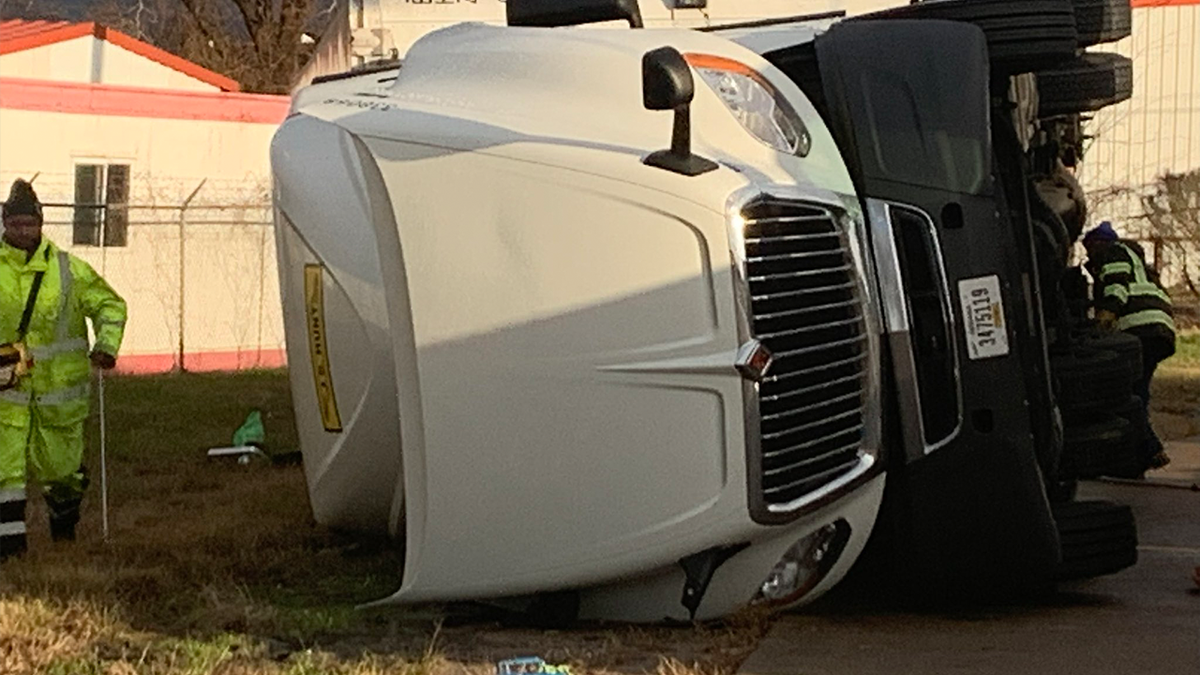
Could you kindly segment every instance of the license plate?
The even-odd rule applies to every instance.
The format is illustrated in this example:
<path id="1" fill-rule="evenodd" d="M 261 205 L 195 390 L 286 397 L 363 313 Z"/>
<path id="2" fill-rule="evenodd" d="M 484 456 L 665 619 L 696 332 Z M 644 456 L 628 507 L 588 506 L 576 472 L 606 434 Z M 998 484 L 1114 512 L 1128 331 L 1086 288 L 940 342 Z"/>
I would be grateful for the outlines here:
<path id="1" fill-rule="evenodd" d="M 997 357 L 1007 355 L 1010 351 L 1007 334 L 1007 329 L 998 276 L 991 276 L 963 280 L 959 282 L 959 291 L 962 307 L 964 328 L 967 340 L 969 359 L 976 360 Z"/>

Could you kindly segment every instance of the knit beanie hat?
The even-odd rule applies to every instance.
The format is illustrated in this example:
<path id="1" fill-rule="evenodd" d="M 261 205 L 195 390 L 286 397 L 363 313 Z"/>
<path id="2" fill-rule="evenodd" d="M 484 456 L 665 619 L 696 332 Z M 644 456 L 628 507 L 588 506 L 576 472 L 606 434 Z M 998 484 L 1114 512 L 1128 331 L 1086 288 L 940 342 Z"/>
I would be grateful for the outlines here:
<path id="1" fill-rule="evenodd" d="M 31 184 L 23 179 L 17 179 L 12 185 L 8 199 L 3 205 L 2 214 L 3 218 L 20 215 L 34 216 L 40 220 L 42 216 L 42 206 Z"/>
<path id="2" fill-rule="evenodd" d="M 1083 239 L 1085 246 L 1095 242 L 1114 241 L 1119 238 L 1109 221 L 1103 221 L 1099 226 L 1093 229 L 1086 234 Z"/>

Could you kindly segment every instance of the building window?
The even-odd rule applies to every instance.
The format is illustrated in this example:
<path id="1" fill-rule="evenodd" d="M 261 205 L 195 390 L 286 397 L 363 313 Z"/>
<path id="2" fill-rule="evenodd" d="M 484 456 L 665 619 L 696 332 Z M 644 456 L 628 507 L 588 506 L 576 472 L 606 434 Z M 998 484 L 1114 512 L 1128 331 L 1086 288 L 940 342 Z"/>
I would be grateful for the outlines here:
<path id="1" fill-rule="evenodd" d="M 126 164 L 76 164 L 75 169 L 75 184 L 73 244 L 85 246 L 100 246 L 102 236 L 104 247 L 123 247 L 127 245 L 128 223 L 128 207 L 130 167 Z"/>

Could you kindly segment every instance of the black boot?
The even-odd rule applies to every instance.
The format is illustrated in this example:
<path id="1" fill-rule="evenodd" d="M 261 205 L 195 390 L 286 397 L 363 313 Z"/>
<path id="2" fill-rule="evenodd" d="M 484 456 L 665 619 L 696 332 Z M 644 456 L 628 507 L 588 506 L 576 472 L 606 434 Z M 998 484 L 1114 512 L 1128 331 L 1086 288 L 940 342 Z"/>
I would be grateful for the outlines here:
<path id="1" fill-rule="evenodd" d="M 0 536 L 0 563 L 21 556 L 27 549 L 27 539 L 25 533 Z"/>
<path id="2" fill-rule="evenodd" d="M 23 554 L 27 547 L 27 540 L 25 530 L 25 515 L 26 503 L 23 490 L 19 491 L 8 491 L 7 497 L 0 491 L 0 562 Z"/>
<path id="3" fill-rule="evenodd" d="M 76 528 L 80 517 L 81 498 L 74 498 L 59 500 L 47 495 L 46 501 L 50 512 L 50 528 L 52 541 L 74 541 Z"/>

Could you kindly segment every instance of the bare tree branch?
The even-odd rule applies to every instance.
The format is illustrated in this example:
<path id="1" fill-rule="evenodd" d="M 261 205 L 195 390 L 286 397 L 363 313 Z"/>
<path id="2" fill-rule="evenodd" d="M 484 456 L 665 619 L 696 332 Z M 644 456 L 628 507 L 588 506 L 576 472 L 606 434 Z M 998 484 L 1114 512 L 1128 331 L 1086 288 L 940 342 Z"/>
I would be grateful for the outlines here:
<path id="1" fill-rule="evenodd" d="M 1200 169 L 1188 172 L 1177 174 L 1168 173 L 1159 178 L 1148 193 L 1141 195 L 1141 203 L 1155 243 L 1172 252 L 1180 261 L 1179 272 L 1183 281 L 1194 294 L 1198 288 L 1189 264 L 1194 254 L 1200 250 Z"/>

